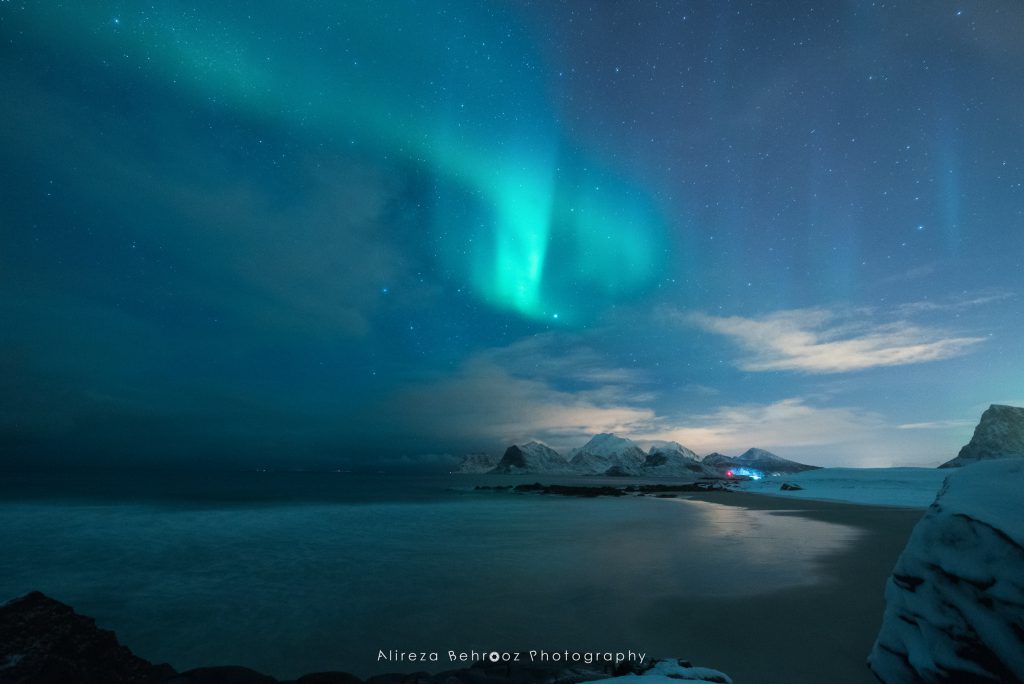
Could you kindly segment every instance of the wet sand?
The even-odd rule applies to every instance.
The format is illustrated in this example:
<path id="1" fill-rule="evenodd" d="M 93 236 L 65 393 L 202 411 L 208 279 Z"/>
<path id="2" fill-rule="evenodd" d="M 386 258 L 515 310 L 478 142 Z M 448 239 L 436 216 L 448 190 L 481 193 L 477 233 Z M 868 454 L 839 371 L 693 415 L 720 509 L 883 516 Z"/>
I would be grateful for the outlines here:
<path id="1" fill-rule="evenodd" d="M 708 598 L 668 604 L 649 618 L 656 624 L 670 625 L 679 642 L 679 655 L 698 665 L 717 668 L 731 676 L 736 684 L 877 684 L 865 661 L 879 629 L 884 605 L 884 584 L 915 523 L 922 517 L 924 510 L 786 499 L 758 494 L 712 492 L 690 495 L 685 498 L 772 512 L 776 515 L 795 515 L 861 529 L 863 536 L 842 551 L 829 554 L 821 559 L 823 582 L 813 586 L 740 599 Z"/>

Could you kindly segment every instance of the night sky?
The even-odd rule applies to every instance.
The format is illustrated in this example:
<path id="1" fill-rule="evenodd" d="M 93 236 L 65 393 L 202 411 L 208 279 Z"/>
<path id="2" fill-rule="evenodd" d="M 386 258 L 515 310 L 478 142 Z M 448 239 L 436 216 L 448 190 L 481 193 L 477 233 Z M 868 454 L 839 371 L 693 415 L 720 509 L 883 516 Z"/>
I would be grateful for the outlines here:
<path id="1" fill-rule="evenodd" d="M 536 438 L 560 449 L 581 445 L 593 432 L 612 431 L 640 442 L 673 439 L 701 453 L 763 447 L 787 457 L 823 465 L 935 465 L 954 456 L 989 403 L 1024 403 L 1024 2 L 895 2 L 502 2 L 495 0 L 343 2 L 0 1 L 0 289 L 0 465 L 205 465 L 297 467 L 446 468 L 452 456 Z"/>

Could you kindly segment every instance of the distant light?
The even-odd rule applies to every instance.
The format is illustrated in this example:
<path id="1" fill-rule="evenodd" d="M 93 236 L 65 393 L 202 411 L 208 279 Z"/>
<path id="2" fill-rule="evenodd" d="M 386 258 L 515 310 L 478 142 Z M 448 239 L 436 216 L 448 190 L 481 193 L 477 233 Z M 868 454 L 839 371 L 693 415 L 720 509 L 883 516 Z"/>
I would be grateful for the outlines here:
<path id="1" fill-rule="evenodd" d="M 763 479 L 764 475 L 762 471 L 756 469 L 744 467 L 739 467 L 726 472 L 727 477 L 745 477 L 754 480 L 758 480 Z"/>

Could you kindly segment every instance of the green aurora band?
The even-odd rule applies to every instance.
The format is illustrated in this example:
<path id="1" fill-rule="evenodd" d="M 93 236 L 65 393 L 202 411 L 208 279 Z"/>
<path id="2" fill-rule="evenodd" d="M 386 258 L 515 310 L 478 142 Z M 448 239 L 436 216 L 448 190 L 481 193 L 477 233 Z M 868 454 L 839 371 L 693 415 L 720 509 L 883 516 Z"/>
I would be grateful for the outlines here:
<path id="1" fill-rule="evenodd" d="M 216 2 L 197 10 L 175 2 L 141 5 L 80 0 L 70 3 L 32 2 L 24 9 L 4 8 L 6 22 L 35 35 L 42 45 L 56 41 L 82 58 L 121 64 L 127 78 L 156 79 L 174 92 L 220 103 L 285 127 L 297 127 L 330 143 L 340 151 L 351 142 L 429 170 L 437 183 L 430 226 L 436 253 L 452 279 L 470 282 L 474 293 L 490 304 L 532 318 L 579 324 L 608 302 L 642 292 L 662 269 L 666 254 L 665 223 L 647 192 L 567 144 L 548 100 L 538 57 L 514 19 L 489 2 L 420 3 L 409 0 L 375 2 L 271 3 Z"/>

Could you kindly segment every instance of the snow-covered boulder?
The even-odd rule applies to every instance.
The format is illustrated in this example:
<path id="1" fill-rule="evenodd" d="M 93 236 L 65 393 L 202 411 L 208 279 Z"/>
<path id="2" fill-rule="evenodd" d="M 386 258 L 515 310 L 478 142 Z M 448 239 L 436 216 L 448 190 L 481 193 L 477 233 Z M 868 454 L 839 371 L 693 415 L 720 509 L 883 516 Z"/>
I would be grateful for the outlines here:
<path id="1" fill-rule="evenodd" d="M 1024 458 L 981 462 L 950 474 L 929 510 L 915 528 L 886 585 L 886 607 L 880 632 L 868 660 L 869 666 L 884 684 L 1024 683 L 1024 475 Z"/>
<path id="2" fill-rule="evenodd" d="M 957 467 L 985 460 L 1012 457 L 1024 457 L 1024 408 L 1002 405 L 991 405 L 982 415 L 969 443 L 962 447 L 957 457 L 941 465 L 941 468 Z"/>
<path id="3" fill-rule="evenodd" d="M 454 472 L 461 474 L 478 474 L 490 472 L 498 465 L 500 459 L 495 455 L 484 453 L 472 453 L 464 456 L 462 460 Z"/>
<path id="4" fill-rule="evenodd" d="M 594 436 L 583 446 L 572 451 L 570 463 L 577 471 L 587 474 L 636 475 L 641 473 L 646 457 L 642 450 L 632 441 L 609 433 L 602 433 Z"/>
<path id="5" fill-rule="evenodd" d="M 536 473 L 540 472 L 549 473 L 568 473 L 572 470 L 569 464 L 559 453 L 547 446 L 536 441 L 532 441 L 526 444 L 508 446 L 501 459 L 491 472 L 500 473 Z"/>

